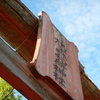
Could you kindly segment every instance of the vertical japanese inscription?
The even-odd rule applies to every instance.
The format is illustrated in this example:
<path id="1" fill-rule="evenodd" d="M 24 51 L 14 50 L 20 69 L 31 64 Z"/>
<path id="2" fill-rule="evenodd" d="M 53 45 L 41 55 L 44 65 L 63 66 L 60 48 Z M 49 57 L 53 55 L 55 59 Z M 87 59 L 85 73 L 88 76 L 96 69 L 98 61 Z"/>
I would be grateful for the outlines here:
<path id="1" fill-rule="evenodd" d="M 56 81 L 58 81 L 59 84 L 65 88 L 66 88 L 65 83 L 66 83 L 65 80 L 66 75 L 65 70 L 67 70 L 66 65 L 67 67 L 67 58 L 66 57 L 67 51 L 65 47 L 65 45 L 64 45 L 62 40 L 60 41 L 57 37 L 55 40 L 55 45 L 57 45 L 57 48 L 55 48 L 55 58 L 53 66 L 54 66 L 54 70 L 53 75 Z"/>

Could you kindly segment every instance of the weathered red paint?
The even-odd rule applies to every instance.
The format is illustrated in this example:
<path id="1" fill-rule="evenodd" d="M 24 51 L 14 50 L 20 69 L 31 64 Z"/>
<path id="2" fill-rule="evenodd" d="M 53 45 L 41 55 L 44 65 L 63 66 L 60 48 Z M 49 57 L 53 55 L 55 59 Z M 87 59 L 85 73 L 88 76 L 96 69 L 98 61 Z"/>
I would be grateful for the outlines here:
<path id="1" fill-rule="evenodd" d="M 14 1 L 10 0 L 9 1 L 5 0 L 0 0 L 0 36 L 5 39 L 8 43 L 9 44 L 15 49 L 17 49 L 17 50 L 22 57 L 28 61 L 31 61 L 32 57 L 32 56 L 34 53 L 36 41 L 37 38 L 38 20 L 37 18 L 33 17 L 35 15 L 32 15 L 28 12 L 27 12 L 26 8 L 21 5 L 21 3 L 19 3 L 15 0 Z M 21 16 L 18 11 L 20 10 L 23 10 L 23 12 L 21 12 Z M 35 19 L 30 21 L 32 22 L 26 21 L 30 19 Z M 12 5 L 16 7 L 13 9 Z M 31 16 L 29 19 L 28 16 Z M 7 3 L 11 2 L 10 3 L 10 4 Z M 14 5 L 15 3 L 16 5 L 16 6 Z M 22 13 L 25 12 L 25 14 Z M 27 16 L 24 15 L 27 14 Z M 27 56 L 29 55 L 30 57 Z"/>
<path id="2" fill-rule="evenodd" d="M 36 79 L 32 73 L 30 71 L 28 67 L 29 67 L 27 63 L 19 54 L 14 51 L 0 39 L 0 71 L 1 71 L 0 73 L 3 78 L 11 84 L 15 88 L 30 100 L 30 99 L 33 100 L 36 94 L 37 98 L 35 98 L 41 100 L 42 97 L 45 100 L 64 100 L 68 98 L 68 100 L 73 100 L 71 99 L 70 98 L 66 93 L 66 97 L 63 93 L 63 95 L 59 93 L 60 92 L 55 89 L 58 89 L 51 86 L 53 85 L 51 85 L 43 79 L 42 80 L 38 79 Z M 33 90 L 33 97 L 31 96 L 30 98 L 30 93 L 29 95 L 30 90 L 32 92 Z M 25 92 L 21 92 L 22 90 Z M 35 71 L 34 75 L 36 73 Z M 17 83 L 14 83 L 15 82 Z M 29 91 L 26 91 L 27 90 Z"/>
<path id="3" fill-rule="evenodd" d="M 78 59 L 77 55 L 78 51 L 75 45 L 71 42 L 70 42 L 64 38 L 64 36 L 53 26 L 51 21 L 50 20 L 48 16 L 45 12 L 42 12 L 40 15 L 41 18 L 39 30 L 42 30 L 37 34 L 39 34 L 38 38 L 39 40 L 39 44 L 37 41 L 38 49 L 37 48 L 38 52 L 37 54 L 37 50 L 34 56 L 36 57 L 34 59 L 33 57 L 33 62 L 36 61 L 35 64 L 36 67 L 35 67 L 39 74 L 45 77 L 47 76 L 49 77 L 55 82 L 67 93 L 75 100 L 83 100 L 83 96 L 82 89 L 81 85 L 80 76 L 79 66 Z M 48 80 L 49 82 L 49 79 Z"/>
<path id="4" fill-rule="evenodd" d="M 35 44 L 37 37 L 37 33 L 38 27 L 37 22 L 38 24 L 38 20 L 22 3 L 18 0 L 0 0 L 0 34 L 4 40 L 8 42 L 13 48 L 18 48 L 17 51 L 19 53 L 19 57 L 21 55 L 27 62 L 31 61 L 32 57 L 34 53 L 35 48 Z M 44 86 L 47 90 L 42 96 L 43 99 L 45 93 L 46 96 L 48 92 L 48 97 L 51 95 L 49 94 L 56 94 L 54 90 L 53 92 L 53 89 L 58 90 L 57 92 L 61 92 L 60 93 L 60 94 L 58 93 L 57 98 L 59 98 L 61 100 L 60 98 L 62 94 L 62 99 L 63 97 L 63 95 L 66 99 L 70 100 L 71 98 L 67 96 L 66 92 L 62 91 L 63 89 L 49 77 L 45 76 L 45 80 L 43 77 L 43 76 L 38 73 L 36 69 L 32 69 L 34 73 L 34 74 L 38 79 L 35 78 L 35 80 L 43 86 L 42 89 Z M 81 75 L 82 86 L 83 90 L 84 98 L 86 100 L 100 100 L 100 91 L 90 80 L 85 74 L 85 72 L 82 72 Z M 13 77 L 16 81 L 17 83 L 17 80 L 20 85 L 20 82 L 14 77 L 15 73 L 12 74 L 9 70 L 7 74 L 7 67 L 0 64 L 0 69 L 3 78 L 4 77 L 5 79 L 7 78 L 8 81 L 11 84 L 16 87 L 13 80 L 11 81 L 12 78 L 9 78 L 8 80 L 8 77 L 5 77 L 3 76 L 9 76 L 9 73 L 11 74 L 13 75 L 9 77 Z M 38 38 L 37 42 L 39 45 L 36 45 L 36 50 L 37 52 L 35 54 L 33 63 L 34 61 L 35 63 L 35 58 L 36 60 L 39 52 L 40 47 L 39 47 L 41 42 L 41 34 L 39 34 L 40 33 L 42 28 L 38 28 L 40 29 L 38 33 L 38 34 Z M 21 70 L 27 74 L 27 73 L 24 69 L 23 64 L 17 67 L 20 69 L 21 67 Z M 59 99 L 54 99 L 55 97 L 56 96 L 52 96 L 53 100 L 57 100 Z M 38 94 L 40 94 L 43 92 L 39 91 L 38 90 Z M 3 67 L 5 67 L 4 71 L 1 70 Z M 29 90 L 25 88 L 28 91 L 25 91 L 23 88 L 24 92 L 25 92 L 29 91 Z M 30 78 L 31 81 L 32 79 L 33 81 L 34 77 L 32 77 L 33 79 Z M 22 87 L 19 86 L 20 91 Z M 36 26 L 35 30 L 33 30 L 35 26 Z M 35 82 L 36 86 L 38 86 L 37 83 L 36 83 Z M 48 85 L 49 81 L 51 84 Z M 25 42 L 22 44 L 23 40 Z M 24 85 L 27 83 L 23 83 Z M 52 89 L 52 87 L 56 87 Z M 30 94 L 26 94 L 29 95 L 30 97 Z M 31 35 L 28 34 L 32 33 L 31 34 Z M 21 81 L 23 80 L 21 79 L 20 79 Z M 45 82 L 45 83 L 43 82 L 44 80 Z M 1 49 L 1 45 L 0 47 Z M 1 54 L 0 56 L 1 58 Z M 2 59 L 4 59 L 3 57 Z M 5 72 L 6 74 L 4 74 Z M 33 87 L 35 87 L 34 85 Z M 71 89 L 73 89 L 72 87 Z M 64 98 L 63 100 L 65 100 Z M 70 63 L 69 64 L 70 66 Z M 70 79 L 71 81 L 71 78 Z"/>
<path id="5" fill-rule="evenodd" d="M 32 99 L 37 100 L 43 100 L 40 96 L 27 86 L 24 82 L 14 75 L 12 74 L 8 71 L 7 72 L 6 66 L 3 66 L 5 65 L 0 62 L 0 77 L 1 77 L 7 81 L 8 82 L 14 87 L 22 94 L 29 100 L 34 100 Z"/>

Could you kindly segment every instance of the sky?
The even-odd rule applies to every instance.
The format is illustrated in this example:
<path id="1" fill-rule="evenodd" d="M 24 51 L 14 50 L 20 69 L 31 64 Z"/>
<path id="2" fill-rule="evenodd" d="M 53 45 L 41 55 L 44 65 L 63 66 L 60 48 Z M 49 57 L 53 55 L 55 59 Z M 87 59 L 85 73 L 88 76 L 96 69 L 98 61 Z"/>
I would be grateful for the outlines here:
<path id="1" fill-rule="evenodd" d="M 52 22 L 58 29 L 66 38 L 68 40 L 75 43 L 75 44 L 78 48 L 79 52 L 78 54 L 79 60 L 84 67 L 85 67 L 85 71 L 88 76 L 96 86 L 100 89 L 100 0 L 21 0 L 29 9 L 38 19 L 38 13 L 41 11 L 45 11 L 49 16 Z"/>

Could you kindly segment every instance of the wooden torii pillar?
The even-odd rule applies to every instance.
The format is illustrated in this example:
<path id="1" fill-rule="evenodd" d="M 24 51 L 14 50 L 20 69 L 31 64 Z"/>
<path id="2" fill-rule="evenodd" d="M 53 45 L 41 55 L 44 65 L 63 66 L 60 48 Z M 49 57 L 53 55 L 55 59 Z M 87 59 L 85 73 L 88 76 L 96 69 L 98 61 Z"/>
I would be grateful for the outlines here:
<path id="1" fill-rule="evenodd" d="M 39 66 L 42 64 L 46 64 L 42 62 L 47 61 L 47 66 L 49 66 L 49 64 L 48 60 L 47 60 L 49 52 L 50 51 L 46 50 L 47 52 L 44 53 L 45 56 L 42 60 L 41 57 L 42 52 L 39 52 L 39 50 L 44 51 L 44 50 L 42 50 L 46 42 L 50 42 L 47 39 L 45 43 L 41 40 L 44 40 L 38 38 L 41 37 L 41 29 L 39 20 L 18 0 L 0 0 L 0 35 L 9 45 L 15 49 L 17 51 L 13 51 L 1 38 L 0 41 L 0 76 L 4 78 L 7 81 L 28 99 L 31 100 L 35 99 L 36 100 L 43 100 L 41 99 L 48 100 L 73 100 L 71 99 L 78 100 L 83 99 L 82 93 L 79 77 L 80 77 L 79 72 L 80 71 L 76 70 L 78 67 L 76 69 L 74 79 L 77 77 L 78 81 L 72 81 L 78 83 L 79 87 L 78 86 L 74 84 L 71 89 L 69 84 L 69 90 L 67 90 L 67 86 L 64 85 L 68 85 L 71 81 L 72 77 L 70 75 L 71 72 L 73 77 L 73 72 L 70 68 L 74 69 L 73 68 L 73 64 L 70 63 L 71 67 L 69 66 L 66 71 L 66 67 L 64 71 L 70 74 L 68 74 L 70 78 L 66 78 L 64 73 L 62 75 L 64 75 L 63 78 L 65 82 L 65 84 L 59 84 L 62 82 L 58 80 L 61 79 L 61 74 L 61 69 L 59 69 L 60 74 L 59 75 L 59 79 L 55 79 L 53 72 L 54 73 L 58 74 L 58 73 L 54 66 L 51 68 L 53 73 L 52 74 L 48 74 L 50 69 L 46 70 L 46 68 L 42 66 L 41 68 Z M 84 70 L 80 67 L 81 77 L 82 83 L 83 93 L 85 100 L 99 100 L 100 98 L 100 92 L 96 87 L 87 77 L 84 73 Z M 56 61 L 55 56 L 56 58 L 57 51 L 60 47 L 59 45 L 55 45 L 56 48 L 54 49 L 55 53 L 55 55 L 52 60 L 52 58 L 48 58 L 52 61 Z M 61 40 L 62 41 L 64 37 L 60 35 L 62 38 L 60 41 L 60 45 L 64 47 L 63 43 L 67 43 L 65 39 L 64 40 L 62 44 Z M 56 31 L 59 35 L 59 31 L 53 25 L 53 31 Z M 55 35 L 56 37 L 56 41 L 58 41 L 59 40 L 59 36 Z M 77 55 L 71 54 L 73 55 L 69 58 L 72 59 L 74 55 L 77 59 Z M 49 21 L 45 20 L 42 20 L 42 22 L 46 23 Z M 40 46 L 36 43 L 44 44 L 43 45 L 39 47 Z M 53 62 L 54 63 L 49 63 L 53 64 L 53 66 L 58 65 Z M 47 71 L 42 71 L 42 67 Z M 52 43 L 50 49 L 51 51 L 52 49 Z M 70 50 L 75 48 L 70 48 L 69 52 L 71 52 Z M 76 58 L 76 60 L 76 66 L 78 63 Z M 55 39 L 51 42 L 54 43 Z M 42 33 L 42 36 L 44 36 L 44 33 Z M 46 30 L 42 27 L 44 31 Z M 29 69 L 30 65 L 32 67 Z M 78 65 L 80 66 L 82 65 L 80 64 Z M 45 75 L 47 76 L 49 77 L 45 77 Z M 68 83 L 68 79 L 70 82 Z M 52 54 L 52 52 L 49 53 Z M 31 64 L 28 63 L 32 62 L 31 63 Z M 34 54 L 34 59 L 33 57 Z M 65 60 L 67 59 L 62 59 Z"/>

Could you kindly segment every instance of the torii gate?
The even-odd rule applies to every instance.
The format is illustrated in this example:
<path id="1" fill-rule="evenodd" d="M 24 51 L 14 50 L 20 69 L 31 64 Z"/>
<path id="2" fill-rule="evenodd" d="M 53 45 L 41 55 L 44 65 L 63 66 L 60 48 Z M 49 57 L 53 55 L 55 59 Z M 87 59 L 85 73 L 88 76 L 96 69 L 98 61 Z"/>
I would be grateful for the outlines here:
<path id="1" fill-rule="evenodd" d="M 83 100 L 84 97 L 85 99 L 86 100 L 95 100 L 93 99 L 98 100 L 100 99 L 100 93 L 98 89 L 96 87 L 87 77 L 84 72 L 84 71 L 78 61 L 77 54 L 77 49 L 75 45 L 64 38 L 64 37 L 56 28 L 52 23 L 49 18 L 47 14 L 43 12 L 39 14 L 40 19 L 38 20 L 22 3 L 18 0 L 0 0 L 0 36 L 10 44 L 17 51 L 13 51 L 4 41 L 0 40 L 0 76 L 2 77 L 27 98 L 30 100 L 43 100 L 41 99 L 50 100 Z M 81 81 L 82 79 L 82 87 L 81 85 Z M 80 72 L 79 69 L 79 65 L 80 67 Z M 81 71 L 81 75 L 80 74 Z M 80 79 L 81 76 L 81 80 Z"/>

